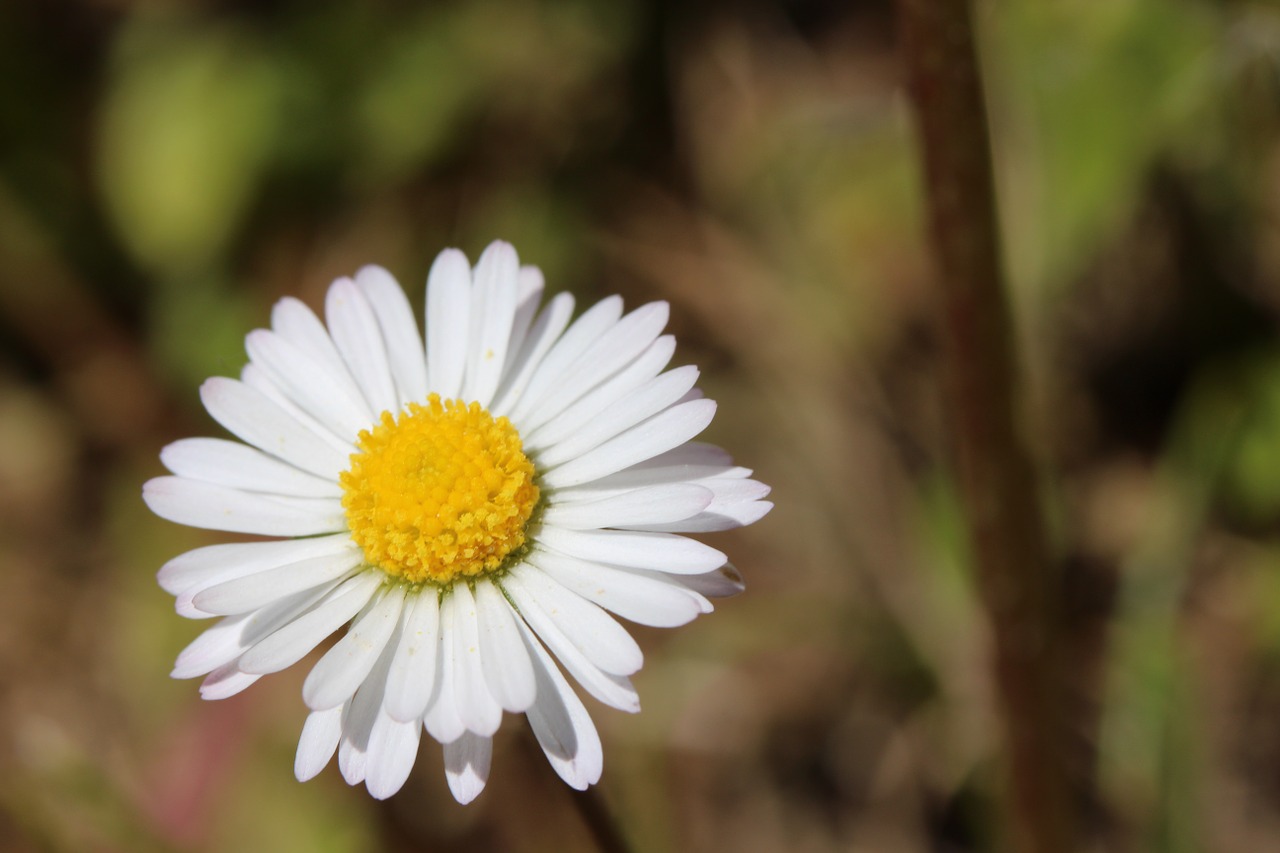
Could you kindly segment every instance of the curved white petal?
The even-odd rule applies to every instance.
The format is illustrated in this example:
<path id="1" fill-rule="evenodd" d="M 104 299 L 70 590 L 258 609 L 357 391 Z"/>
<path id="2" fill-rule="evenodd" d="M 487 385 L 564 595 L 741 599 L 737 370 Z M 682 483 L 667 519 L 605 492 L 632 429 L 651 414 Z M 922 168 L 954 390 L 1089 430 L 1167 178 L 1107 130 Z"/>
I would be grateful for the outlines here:
<path id="1" fill-rule="evenodd" d="M 174 678 L 187 678 L 205 675 L 237 658 L 245 650 L 240 641 L 245 621 L 249 620 L 249 613 L 239 616 L 224 618 L 212 627 L 205 630 L 180 652 L 170 675 Z"/>
<path id="2" fill-rule="evenodd" d="M 307 536 L 331 533 L 346 528 L 345 516 L 340 501 L 330 498 L 295 498 L 284 496 L 267 496 L 180 477 L 168 476 L 153 479 L 144 484 L 143 498 L 153 513 L 168 520 L 194 527 L 232 532 L 277 536 Z"/>
<path id="3" fill-rule="evenodd" d="M 295 663 L 357 614 L 382 582 L 379 572 L 363 572 L 347 580 L 314 608 L 258 642 L 241 657 L 239 665 L 244 672 L 263 674 L 281 670 Z"/>
<path id="4" fill-rule="evenodd" d="M 491 738 L 467 732 L 454 741 L 444 745 L 443 751 L 447 782 L 456 800 L 463 805 L 470 803 L 483 791 L 489 774 L 492 754 L 492 742 Z"/>
<path id="5" fill-rule="evenodd" d="M 513 406 L 519 401 L 537 369 L 567 326 L 572 315 L 574 300 L 571 294 L 561 292 L 553 298 L 538 316 L 515 357 L 510 362 L 490 410 L 495 417 L 507 415 Z"/>
<path id="6" fill-rule="evenodd" d="M 691 590 L 708 597 L 728 597 L 739 594 L 746 588 L 741 575 L 731 563 L 726 563 L 715 571 L 702 574 L 682 576 L 674 579 Z"/>
<path id="7" fill-rule="evenodd" d="M 515 604 L 522 618 L 580 684 L 601 702 L 629 713 L 637 713 L 640 708 L 638 696 L 628 678 L 603 672 L 589 660 L 566 635 L 555 618 L 544 610 L 519 577 L 512 571 L 500 581 L 501 588 Z"/>
<path id="8" fill-rule="evenodd" d="M 435 689 L 439 651 L 439 608 L 438 597 L 433 587 L 426 587 L 412 597 L 412 601 L 406 603 L 399 643 L 390 668 L 385 702 L 387 711 L 393 719 L 403 722 L 418 722 L 425 712 Z"/>
<path id="9" fill-rule="evenodd" d="M 523 587 L 526 597 L 522 602 L 532 599 L 543 613 L 553 614 L 556 625 L 564 635 L 583 655 L 593 665 L 608 674 L 623 676 L 634 674 L 643 664 L 643 655 L 638 645 L 626 630 L 602 609 L 567 589 L 531 563 L 525 563 L 512 570 L 511 575 L 517 578 Z"/>
<path id="10" fill-rule="evenodd" d="M 367 299 L 375 314 L 382 332 L 389 364 L 393 374 L 401 405 L 414 401 L 424 400 L 427 395 L 427 377 L 424 344 L 407 297 L 395 278 L 386 270 L 376 265 L 362 267 L 356 274 L 355 283 Z"/>
<path id="11" fill-rule="evenodd" d="M 345 636 L 331 647 L 310 671 L 303 685 L 303 699 L 311 710 L 323 710 L 341 705 L 348 700 L 368 677 L 391 637 L 400 618 L 405 596 L 404 587 L 394 586 L 384 591 L 352 624 Z"/>
<path id="12" fill-rule="evenodd" d="M 341 437 L 333 430 L 305 411 L 284 392 L 259 365 L 249 362 L 241 370 L 240 378 L 243 383 L 261 393 L 291 418 L 337 452 L 343 460 L 347 460 L 351 453 L 355 452 L 354 436 Z"/>
<path id="13" fill-rule="evenodd" d="M 669 319 L 669 303 L 659 301 L 644 305 L 619 320 L 608 333 L 595 341 L 564 374 L 561 380 L 545 394 L 521 421 L 523 427 L 532 429 L 561 413 L 570 405 L 634 361 L 655 341 Z"/>
<path id="14" fill-rule="evenodd" d="M 541 450 L 537 453 L 539 463 L 549 468 L 579 457 L 593 448 L 677 404 L 697 380 L 698 372 L 694 367 L 682 367 L 667 372 L 651 380 L 567 437 L 554 445 Z"/>
<path id="15" fill-rule="evenodd" d="M 552 489 L 577 485 L 609 475 L 677 446 L 703 431 L 713 418 L 716 406 L 711 400 L 695 400 L 675 405 L 614 437 L 584 454 L 568 461 L 543 476 L 544 483 Z"/>
<path id="16" fill-rule="evenodd" d="M 352 440 L 374 421 L 374 413 L 347 374 L 345 382 L 339 379 L 340 374 L 311 357 L 282 336 L 266 330 L 255 330 L 246 337 L 246 348 L 251 359 L 287 397 L 340 438 Z"/>
<path id="17" fill-rule="evenodd" d="M 192 604 L 202 612 L 218 615 L 233 615 L 251 612 L 293 595 L 305 592 L 340 579 L 358 567 L 364 559 L 358 549 L 348 549 L 337 553 L 307 559 L 215 584 L 194 595 Z"/>
<path id="18" fill-rule="evenodd" d="M 397 757 L 390 757 L 379 751 L 387 745 L 385 741 L 373 743 L 373 734 L 378 720 L 383 714 L 386 679 L 393 651 L 388 647 L 377 659 L 372 671 L 359 687 L 349 703 L 343 726 L 343 735 L 338 748 L 338 760 L 340 772 L 348 783 L 354 785 L 367 780 L 378 764 L 386 760 L 395 761 Z"/>
<path id="19" fill-rule="evenodd" d="M 340 377 L 338 381 L 354 386 L 350 376 L 345 374 L 347 369 L 324 325 L 311 309 L 295 297 L 287 296 L 277 302 L 271 312 L 272 331 L 314 360 L 330 375 Z"/>
<path id="20" fill-rule="evenodd" d="M 575 321 L 551 348 L 533 373 L 519 398 L 513 401 L 513 407 L 509 415 L 511 420 L 518 428 L 522 427 L 524 418 L 561 379 L 572 367 L 577 359 L 596 341 L 613 328 L 621 315 L 622 301 L 620 297 L 612 296 L 598 302 Z"/>
<path id="21" fill-rule="evenodd" d="M 248 445 L 219 438 L 188 438 L 171 443 L 161 451 L 161 461 L 175 475 L 243 490 L 298 497 L 342 497 L 341 487 L 335 482 L 318 477 Z"/>
<path id="22" fill-rule="evenodd" d="M 400 722 L 390 717 L 384 710 L 375 720 L 371 729 L 367 751 L 365 781 L 368 792 L 377 799 L 386 799 L 399 791 L 408 777 L 416 760 L 422 728 L 421 722 L 417 719 L 407 722 Z"/>
<path id="23" fill-rule="evenodd" d="M 474 269 L 471 310 L 471 338 L 469 342 L 463 398 L 469 401 L 477 401 L 486 408 L 493 399 L 505 367 L 517 306 L 519 265 L 516 251 L 507 242 L 495 241 L 485 249 Z"/>
<path id="24" fill-rule="evenodd" d="M 334 282 L 326 296 L 326 316 L 333 341 L 371 412 L 377 414 L 383 411 L 396 411 L 399 407 L 399 400 L 381 330 L 376 315 L 361 291 L 351 279 L 343 278 Z"/>
<path id="25" fill-rule="evenodd" d="M 584 501 L 562 501 L 558 499 L 545 511 L 542 520 L 544 525 L 576 529 L 590 529 L 676 522 L 691 518 L 709 507 L 716 496 L 711 490 L 701 486 L 688 484 L 673 484 L 643 488 L 596 500 Z"/>
<path id="26" fill-rule="evenodd" d="M 625 368 L 543 424 L 533 429 L 521 433 L 526 448 L 536 449 L 557 444 L 589 424 L 597 417 L 660 374 L 674 355 L 675 341 L 674 336 L 664 335 L 655 340 L 644 353 Z"/>
<path id="27" fill-rule="evenodd" d="M 456 249 L 446 249 L 437 256 L 428 275 L 426 306 L 426 356 L 429 391 L 437 393 L 444 399 L 456 398 L 462 389 L 469 340 L 471 271 L 465 255 Z"/>
<path id="28" fill-rule="evenodd" d="M 448 606 L 448 596 L 441 602 L 440 611 L 438 654 L 436 668 L 435 689 L 423 719 L 427 731 L 440 743 L 448 743 L 454 741 L 466 731 L 466 726 L 459 714 L 458 703 L 456 695 L 458 676 L 455 671 L 457 667 L 455 648 L 458 642 L 458 627 L 455 607 Z"/>
<path id="29" fill-rule="evenodd" d="M 558 668 L 527 626 L 519 624 L 528 649 L 534 658 L 537 683 L 537 701 L 526 713 L 532 729 L 552 768 L 571 787 L 581 791 L 599 781 L 603 767 L 603 752 L 598 732 L 581 701 L 561 674 Z"/>
<path id="30" fill-rule="evenodd" d="M 749 525 L 761 519 L 773 509 L 773 503 L 768 501 L 752 501 L 711 507 L 695 516 L 677 522 L 619 525 L 630 529 L 657 532 L 703 533 L 724 531 Z"/>
<path id="31" fill-rule="evenodd" d="M 486 682 L 482 664 L 477 610 L 474 597 L 466 583 L 454 583 L 451 593 L 446 596 L 442 604 L 443 611 L 452 611 L 456 640 L 452 643 L 455 707 L 464 726 L 470 731 L 486 737 L 494 734 L 501 724 L 502 708 L 489 690 Z"/>
<path id="32" fill-rule="evenodd" d="M 228 664 L 211 672 L 202 683 L 199 690 L 202 699 L 209 701 L 215 701 L 225 699 L 238 694 L 260 679 L 260 675 L 243 673 L 233 664 Z"/>
<path id="33" fill-rule="evenodd" d="M 529 556 L 529 561 L 574 593 L 630 621 L 656 627 L 674 627 L 685 624 L 703 613 L 710 612 L 713 608 L 706 598 L 666 575 L 584 561 L 561 554 L 539 550 Z"/>
<path id="34" fill-rule="evenodd" d="M 349 535 L 344 533 L 298 540 L 217 544 L 188 551 L 169 560 L 157 573 L 158 582 L 163 589 L 173 595 L 178 595 L 196 586 L 204 585 L 309 558 L 337 552 L 352 547 Z"/>
<path id="35" fill-rule="evenodd" d="M 509 604 L 495 585 L 486 579 L 476 582 L 475 595 L 479 629 L 480 650 L 486 681 L 493 696 L 504 709 L 516 713 L 523 712 L 534 702 L 536 689 L 533 668 L 516 623 L 517 619 Z"/>
<path id="36" fill-rule="evenodd" d="M 260 390 L 240 381 L 223 377 L 213 377 L 202 384 L 200 391 L 202 402 L 211 416 L 230 432 L 247 443 L 321 478 L 334 481 L 348 463 L 347 457 L 314 431 L 300 422 Z"/>
<path id="37" fill-rule="evenodd" d="M 601 562 L 626 567 L 649 569 L 682 575 L 699 574 L 711 571 L 724 564 L 727 558 L 722 552 L 696 540 L 673 534 L 617 530 L 572 530 L 544 526 L 538 534 L 539 545 L 585 560 Z"/>
<path id="38" fill-rule="evenodd" d="M 511 335 L 507 351 L 508 357 L 504 366 L 502 381 L 506 379 L 517 365 L 519 355 L 530 330 L 540 305 L 544 290 L 544 278 L 539 268 L 535 266 L 521 266 L 517 276 L 517 308 L 513 319 Z"/>
<path id="39" fill-rule="evenodd" d="M 306 719 L 298 744 L 295 759 L 295 777 L 301 782 L 308 781 L 318 775 L 333 757 L 342 734 L 342 719 L 346 710 L 346 706 L 339 706 L 327 710 L 311 712 Z"/>

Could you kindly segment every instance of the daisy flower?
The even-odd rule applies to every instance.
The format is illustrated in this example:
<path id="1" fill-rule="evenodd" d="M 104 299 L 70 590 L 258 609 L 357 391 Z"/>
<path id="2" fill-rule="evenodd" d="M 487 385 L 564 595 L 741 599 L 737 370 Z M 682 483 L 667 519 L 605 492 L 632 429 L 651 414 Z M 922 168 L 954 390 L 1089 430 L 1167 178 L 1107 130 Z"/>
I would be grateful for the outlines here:
<path id="1" fill-rule="evenodd" d="M 184 553 L 160 568 L 159 581 L 184 617 L 220 619 L 179 654 L 173 677 L 203 677 L 202 697 L 224 699 L 301 660 L 335 633 L 345 631 L 314 664 L 301 691 L 309 709 L 294 763 L 298 780 L 314 778 L 336 754 L 345 781 L 383 799 L 400 789 L 414 764 L 422 730 L 442 744 L 448 785 L 459 802 L 468 803 L 484 788 L 502 712 L 523 713 L 553 768 L 569 785 L 583 790 L 601 777 L 603 750 L 592 720 L 564 673 L 604 705 L 636 713 L 640 701 L 628 677 L 642 667 L 642 651 L 615 616 L 648 626 L 675 627 L 713 609 L 709 599 L 741 591 L 741 580 L 722 552 L 681 534 L 725 530 L 757 521 L 771 508 L 765 487 L 716 447 L 690 441 L 711 422 L 716 406 L 696 389 L 696 367 L 666 368 L 675 350 L 665 302 L 649 303 L 625 315 L 617 296 L 598 302 L 570 324 L 574 299 L 562 292 L 542 306 L 543 278 L 505 243 L 494 242 L 473 267 L 457 249 L 442 251 L 429 271 L 424 343 L 403 290 L 388 272 L 374 265 L 332 283 L 325 301 L 326 326 L 298 300 L 285 298 L 273 308 L 271 329 L 252 331 L 245 340 L 249 359 L 239 378 L 211 378 L 200 389 L 205 408 L 236 440 L 191 437 L 166 446 L 160 457 L 172 474 L 147 482 L 143 497 L 154 513 L 175 523 L 276 539 L 214 545 Z"/>

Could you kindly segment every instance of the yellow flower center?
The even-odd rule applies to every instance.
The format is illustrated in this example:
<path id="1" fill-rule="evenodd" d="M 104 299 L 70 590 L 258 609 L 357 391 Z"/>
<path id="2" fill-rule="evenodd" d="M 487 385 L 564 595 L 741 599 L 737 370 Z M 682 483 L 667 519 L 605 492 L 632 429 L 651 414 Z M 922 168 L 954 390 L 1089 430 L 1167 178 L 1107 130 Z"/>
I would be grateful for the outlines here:
<path id="1" fill-rule="evenodd" d="M 446 584 L 461 576 L 472 577 L 500 569 L 510 554 L 525 545 L 525 527 L 539 499 L 532 463 L 523 453 L 519 434 L 505 417 L 496 419 L 477 402 L 443 401 L 432 393 L 425 406 L 413 403 L 397 416 L 385 411 L 374 429 L 361 431 L 350 467 L 339 476 L 344 492 L 342 501 L 351 535 L 370 562 L 389 574 L 410 582 Z"/>

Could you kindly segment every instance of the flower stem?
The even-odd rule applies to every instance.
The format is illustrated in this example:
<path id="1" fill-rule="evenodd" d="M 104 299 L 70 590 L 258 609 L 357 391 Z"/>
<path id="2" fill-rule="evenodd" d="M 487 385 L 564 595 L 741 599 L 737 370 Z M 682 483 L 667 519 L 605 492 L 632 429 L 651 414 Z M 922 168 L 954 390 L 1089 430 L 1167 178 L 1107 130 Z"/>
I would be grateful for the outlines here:
<path id="1" fill-rule="evenodd" d="M 600 791 L 598 786 L 591 786 L 581 792 L 574 791 L 572 795 L 575 805 L 601 853 L 631 853 L 631 848 L 622 833 L 618 823 Z"/>
<path id="2" fill-rule="evenodd" d="M 1063 736 L 1053 602 L 1057 599 L 1058 573 L 1050 553 L 1032 458 L 1017 425 L 1017 379 L 1012 328 L 1001 264 L 986 113 L 968 0 L 898 0 L 905 62 L 922 147 L 928 212 L 943 314 L 942 322 L 956 470 L 981 593 L 992 626 L 994 680 L 1006 753 L 1005 792 L 1006 843 L 1010 849 L 1032 853 L 1063 853 L 1073 848 L 1072 819 L 1062 750 Z"/>

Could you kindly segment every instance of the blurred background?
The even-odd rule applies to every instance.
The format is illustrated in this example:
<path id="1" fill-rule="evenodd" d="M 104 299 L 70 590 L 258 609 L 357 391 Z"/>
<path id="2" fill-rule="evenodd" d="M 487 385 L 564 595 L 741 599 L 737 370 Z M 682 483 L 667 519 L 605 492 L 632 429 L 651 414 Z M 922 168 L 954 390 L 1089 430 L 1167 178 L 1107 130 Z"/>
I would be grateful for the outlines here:
<path id="1" fill-rule="evenodd" d="M 153 572 L 172 555 L 230 537 L 181 528 L 149 515 L 139 497 L 163 444 L 185 435 L 222 433 L 198 406 L 204 377 L 239 373 L 245 332 L 267 323 L 271 303 L 292 293 L 318 309 L 329 281 L 374 261 L 392 270 L 421 307 L 424 277 L 438 249 L 455 244 L 473 256 L 498 237 L 579 298 L 670 299 L 680 363 L 697 363 L 721 413 L 706 435 L 774 486 L 775 511 L 753 529 L 713 537 L 747 576 L 748 592 L 680 631 L 635 630 L 649 658 L 637 680 L 645 710 L 634 718 L 588 702 L 605 740 L 604 795 L 641 851 L 980 851 L 994 846 L 1000 753 L 986 661 L 987 641 L 946 458 L 948 433 L 916 155 L 890 0 L 339 2 L 13 0 L 0 4 L 0 849 L 7 851 L 573 851 L 593 848 L 571 799 L 515 717 L 499 733 L 489 789 L 466 809 L 447 794 L 437 745 L 426 741 L 408 786 L 384 804 L 344 785 L 333 765 L 311 784 L 294 782 L 291 759 L 303 719 L 302 665 L 219 704 L 166 677 L 175 655 L 203 626 L 176 617 Z M 1072 782 L 1091 850 L 1254 851 L 1280 849 L 1280 97 L 1280 5 L 1266 0 L 1004 0 L 978 4 L 1007 259 L 1024 375 L 1026 434 L 1039 462 L 1053 541 L 1066 572 L 1060 610 L 1068 667 Z"/>

